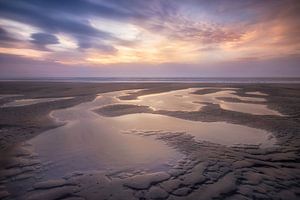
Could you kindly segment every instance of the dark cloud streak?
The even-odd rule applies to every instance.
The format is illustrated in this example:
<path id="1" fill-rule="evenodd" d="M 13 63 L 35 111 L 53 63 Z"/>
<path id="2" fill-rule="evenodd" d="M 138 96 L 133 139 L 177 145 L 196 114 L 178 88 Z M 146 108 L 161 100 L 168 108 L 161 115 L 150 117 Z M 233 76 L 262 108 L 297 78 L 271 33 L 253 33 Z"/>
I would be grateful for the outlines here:
<path id="1" fill-rule="evenodd" d="M 88 22 L 84 16 L 97 11 L 102 14 L 108 15 L 108 13 L 115 14 L 120 12 L 112 12 L 107 8 L 85 1 L 76 0 L 67 2 L 68 1 L 33 1 L 35 0 L 27 1 L 19 1 L 17 0 L 13 2 L 11 1 L 0 1 L 0 17 L 10 19 L 38 27 L 44 31 L 52 34 L 59 33 L 67 33 L 78 39 L 79 43 L 83 40 L 90 41 L 94 39 L 94 38 L 106 40 L 107 39 L 115 39 L 110 33 L 93 28 Z"/>
<path id="2" fill-rule="evenodd" d="M 48 51 L 50 49 L 47 49 L 46 45 L 57 44 L 59 44 L 59 42 L 58 38 L 54 35 L 53 35 L 46 33 L 35 33 L 31 35 L 32 40 L 31 41 L 35 46 L 36 44 L 37 49 L 44 50 Z"/>

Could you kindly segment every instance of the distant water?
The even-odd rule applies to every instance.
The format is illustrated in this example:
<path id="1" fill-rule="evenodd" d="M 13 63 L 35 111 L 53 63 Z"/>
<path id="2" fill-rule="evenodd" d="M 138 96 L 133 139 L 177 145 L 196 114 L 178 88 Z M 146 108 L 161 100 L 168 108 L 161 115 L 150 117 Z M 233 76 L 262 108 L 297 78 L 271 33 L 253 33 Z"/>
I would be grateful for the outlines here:
<path id="1" fill-rule="evenodd" d="M 262 78 L 219 78 L 221 77 L 216 78 L 190 77 L 61 77 L 57 78 L 16 78 L 0 79 L 0 81 L 29 81 L 62 82 L 91 82 L 95 83 L 100 82 L 98 83 L 105 82 L 165 82 L 172 83 L 170 82 L 195 83 L 300 83 L 300 78 Z"/>

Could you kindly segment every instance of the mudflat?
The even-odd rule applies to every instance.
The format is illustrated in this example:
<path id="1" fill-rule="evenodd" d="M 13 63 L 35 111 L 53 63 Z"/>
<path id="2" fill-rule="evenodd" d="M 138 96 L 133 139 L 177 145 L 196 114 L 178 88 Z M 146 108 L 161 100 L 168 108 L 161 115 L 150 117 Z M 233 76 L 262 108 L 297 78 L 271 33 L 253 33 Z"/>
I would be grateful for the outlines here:
<path id="1" fill-rule="evenodd" d="M 0 199 L 215 199 L 300 199 L 300 165 L 299 161 L 300 139 L 300 84 L 280 84 L 170 83 L 95 83 L 39 82 L 0 82 Z"/>

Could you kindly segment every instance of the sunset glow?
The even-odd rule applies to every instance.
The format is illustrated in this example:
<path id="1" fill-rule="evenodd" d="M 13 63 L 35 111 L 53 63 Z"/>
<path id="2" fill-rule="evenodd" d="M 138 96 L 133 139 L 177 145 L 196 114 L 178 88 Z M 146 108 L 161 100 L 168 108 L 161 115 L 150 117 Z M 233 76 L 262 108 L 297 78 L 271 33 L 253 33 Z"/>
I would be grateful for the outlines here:
<path id="1" fill-rule="evenodd" d="M 92 76 L 113 74 L 120 75 L 116 66 L 123 65 L 130 76 L 144 76 L 159 73 L 152 69 L 154 64 L 162 67 L 168 64 L 168 68 L 163 76 L 168 76 L 169 67 L 173 75 L 180 75 L 175 72 L 185 68 L 191 74 L 214 76 L 224 76 L 230 71 L 250 65 L 253 69 L 250 74 L 257 75 L 269 74 L 273 76 L 280 75 L 279 67 L 290 76 L 299 74 L 300 34 L 299 12 L 300 6 L 299 1 L 288 0 L 284 1 L 275 0 L 269 1 L 174 1 L 103 1 L 83 0 L 66 2 L 56 1 L 16 1 L 2 0 L 0 4 L 0 47 L 1 70 L 3 76 L 22 76 L 23 74 L 16 74 L 12 68 L 26 68 L 35 76 L 41 75 L 36 67 L 44 64 L 50 76 L 69 76 L 77 75 L 78 68 L 86 70 L 98 68 L 97 74 L 87 74 Z M 134 66 L 147 69 L 150 74 L 137 73 Z M 66 72 L 65 69 L 71 67 L 75 70 Z M 276 71 L 275 75 L 272 65 L 276 65 Z M 51 70 L 52 66 L 60 71 Z"/>

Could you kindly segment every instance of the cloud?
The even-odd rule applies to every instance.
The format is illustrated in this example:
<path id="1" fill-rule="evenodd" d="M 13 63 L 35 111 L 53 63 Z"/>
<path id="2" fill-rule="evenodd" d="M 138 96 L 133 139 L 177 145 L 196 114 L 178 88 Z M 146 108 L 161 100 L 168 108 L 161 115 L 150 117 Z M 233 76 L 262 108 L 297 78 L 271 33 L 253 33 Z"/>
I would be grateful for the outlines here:
<path id="1" fill-rule="evenodd" d="M 274 14 L 276 11 L 275 18 L 280 17 L 285 18 L 291 15 L 290 18 L 299 19 L 299 15 L 296 11 L 300 4 L 295 1 L 290 0 L 282 1 L 261 1 L 257 0 L 247 1 L 232 1 L 234 0 L 222 1 L 218 0 L 210 1 L 197 0 L 179 1 L 160 0 L 148 1 L 131 0 L 127 1 L 119 0 L 102 1 L 80 0 L 67 0 L 62 3 L 60 0 L 42 1 L 35 0 L 27 1 L 15 0 L 15 1 L 4 0 L 0 2 L 0 17 L 15 20 L 20 22 L 38 27 L 45 32 L 52 34 L 61 33 L 69 34 L 77 39 L 79 47 L 85 48 L 96 40 L 103 44 L 103 41 L 119 42 L 119 44 L 125 44 L 129 42 L 116 37 L 104 28 L 100 29 L 92 26 L 89 20 L 92 17 L 97 17 L 124 22 L 125 23 L 132 23 L 156 34 L 162 34 L 171 39 L 183 40 L 207 44 L 214 43 L 219 43 L 239 40 L 251 24 L 256 24 L 264 20 L 268 21 L 274 19 Z M 296 37 L 295 33 L 292 37 Z"/>
<path id="2" fill-rule="evenodd" d="M 0 41 L 15 41 L 15 39 L 11 37 L 10 36 L 6 30 L 0 27 Z"/>
<path id="3" fill-rule="evenodd" d="M 105 64 L 139 64 L 144 63 L 145 68 L 157 64 L 173 63 L 198 65 L 220 62 L 228 63 L 238 61 L 249 62 L 268 60 L 273 60 L 295 54 L 300 55 L 300 4 L 298 0 L 274 0 L 270 1 L 252 0 L 237 1 L 233 0 L 185 0 L 153 0 L 149 1 L 133 0 L 63 0 L 30 0 L 26 1 L 20 0 L 1 0 L 0 5 L 0 53 L 7 53 L 40 59 L 49 65 L 51 59 L 51 66 L 60 63 L 67 63 L 73 66 L 101 66 Z M 183 72 L 177 66 L 173 69 Z M 62 68 L 66 65 L 58 65 Z"/>
<path id="4" fill-rule="evenodd" d="M 179 40 L 196 42 L 200 44 L 213 44 L 231 41 L 234 41 L 240 39 L 242 35 L 241 31 L 232 30 L 228 30 L 220 25 L 208 24 L 199 23 L 189 20 L 175 19 L 177 18 L 171 20 L 167 27 L 156 29 L 160 26 L 155 26 L 153 30 L 151 26 L 150 28 L 154 31 L 162 32 L 166 35 L 171 39 L 175 39 Z"/>
<path id="5" fill-rule="evenodd" d="M 59 42 L 58 38 L 54 35 L 49 34 L 45 33 L 35 33 L 31 35 L 32 40 L 30 41 L 33 43 L 39 45 L 56 44 L 60 43 Z"/>
<path id="6" fill-rule="evenodd" d="M 91 40 L 91 38 L 104 39 L 111 39 L 113 38 L 110 33 L 93 28 L 88 22 L 87 17 L 90 13 L 97 12 L 108 15 L 112 11 L 112 13 L 116 13 L 109 9 L 103 6 L 92 3 L 88 1 L 77 1 L 77 0 L 61 3 L 61 1 L 19 1 L 17 0 L 13 2 L 5 0 L 0 2 L 0 17 L 17 21 L 34 26 L 39 28 L 45 32 L 53 34 L 58 33 L 65 33 L 73 35 L 77 40 L 81 40 L 84 38 L 87 40 Z"/>
<path id="7" fill-rule="evenodd" d="M 4 29 L 0 27 L 0 42 L 1 46 L 5 47 L 9 46 L 7 47 L 14 45 L 12 44 L 18 41 L 18 40 L 10 36 L 8 32 Z"/>
<path id="8" fill-rule="evenodd" d="M 81 37 L 78 42 L 78 46 L 79 50 L 84 51 L 84 50 L 93 49 L 101 51 L 99 52 L 110 53 L 114 53 L 118 50 L 116 48 L 111 45 L 105 44 L 104 44 L 97 42 L 91 38 L 83 37 L 83 38 Z"/>
<path id="9" fill-rule="evenodd" d="M 35 44 L 39 49 L 44 50 L 48 50 L 46 46 L 46 45 L 53 44 L 59 44 L 59 42 L 58 38 L 54 35 L 46 33 L 35 33 L 31 35 L 32 41 L 31 39 L 31 43 Z"/>

